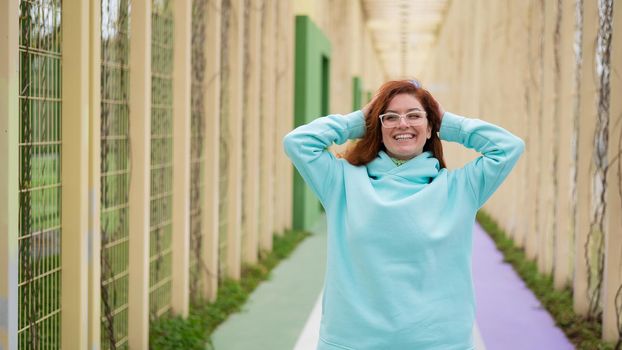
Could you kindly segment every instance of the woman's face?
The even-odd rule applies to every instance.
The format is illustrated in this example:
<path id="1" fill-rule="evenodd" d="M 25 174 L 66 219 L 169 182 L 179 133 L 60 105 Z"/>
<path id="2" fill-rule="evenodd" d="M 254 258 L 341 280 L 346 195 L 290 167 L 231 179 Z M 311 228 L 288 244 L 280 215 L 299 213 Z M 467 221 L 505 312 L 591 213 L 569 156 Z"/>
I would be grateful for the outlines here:
<path id="1" fill-rule="evenodd" d="M 415 119 L 411 117 L 409 122 L 403 117 L 399 119 L 399 123 L 394 127 L 388 128 L 382 125 L 382 139 L 388 154 L 392 157 L 397 159 L 406 160 L 411 159 L 422 153 L 425 143 L 431 136 L 431 127 L 427 120 L 427 116 L 424 116 L 422 121 L 414 122 Z M 391 112 L 404 116 L 410 112 L 425 112 L 425 110 L 419 101 L 411 94 L 403 93 L 395 96 L 390 102 L 384 114 Z"/>

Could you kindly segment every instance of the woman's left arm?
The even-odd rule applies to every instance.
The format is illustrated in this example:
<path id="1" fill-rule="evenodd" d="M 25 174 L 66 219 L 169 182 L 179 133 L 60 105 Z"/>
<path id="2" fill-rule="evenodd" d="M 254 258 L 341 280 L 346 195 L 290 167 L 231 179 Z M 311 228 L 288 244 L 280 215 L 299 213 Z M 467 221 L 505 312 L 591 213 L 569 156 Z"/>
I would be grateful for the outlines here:
<path id="1" fill-rule="evenodd" d="M 465 165 L 463 169 L 473 191 L 480 208 L 500 185 L 510 172 L 523 152 L 525 146 L 523 140 L 501 127 L 476 119 L 472 119 L 445 112 L 441 118 L 440 138 L 447 141 L 456 142 L 475 150 L 483 155 Z"/>

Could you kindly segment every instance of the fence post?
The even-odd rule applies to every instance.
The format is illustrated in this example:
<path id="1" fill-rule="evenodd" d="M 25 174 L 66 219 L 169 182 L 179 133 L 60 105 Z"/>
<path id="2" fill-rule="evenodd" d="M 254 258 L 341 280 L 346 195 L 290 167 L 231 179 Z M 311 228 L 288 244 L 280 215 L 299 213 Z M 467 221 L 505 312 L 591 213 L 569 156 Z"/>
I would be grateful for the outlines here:
<path id="1" fill-rule="evenodd" d="M 220 117 L 226 122 L 221 138 L 226 144 L 223 163 L 227 164 L 226 169 L 221 169 L 221 176 L 224 176 L 226 185 L 226 201 L 223 206 L 226 216 L 220 218 L 226 221 L 226 255 L 225 260 L 227 277 L 238 280 L 241 273 L 241 244 L 240 240 L 241 224 L 241 197 L 242 183 L 241 179 L 242 161 L 242 139 L 238 136 L 242 134 L 242 89 L 242 79 L 241 68 L 243 64 L 243 52 L 242 48 L 243 36 L 243 0 L 224 0 L 223 4 L 229 3 L 228 11 L 224 13 L 223 20 L 228 20 L 224 23 L 226 31 L 222 45 L 225 49 L 223 57 L 223 96 L 221 110 L 225 113 Z M 221 160 L 224 154 L 220 154 Z"/>
<path id="2" fill-rule="evenodd" d="M 63 97 L 62 128 L 63 138 L 61 150 L 62 158 L 61 172 L 62 196 L 61 225 L 62 229 L 61 250 L 62 271 L 61 286 L 61 346 L 66 349 L 86 349 L 88 337 L 88 271 L 87 266 L 88 258 L 88 180 L 89 110 L 88 106 L 90 85 L 89 78 L 89 10 L 90 0 L 69 0 L 62 2 L 62 68 L 62 87 Z"/>
<path id="3" fill-rule="evenodd" d="M 148 349 L 149 321 L 149 258 L 150 236 L 150 194 L 151 110 L 151 0 L 133 0 L 131 13 L 130 60 L 130 129 L 131 169 L 129 197 L 130 217 L 129 225 L 130 229 L 129 240 L 131 252 L 129 256 L 128 337 L 130 349 Z"/>
<path id="4" fill-rule="evenodd" d="M 591 216 L 590 200 L 591 194 L 593 168 L 591 164 L 596 111 L 595 106 L 596 77 L 594 68 L 595 60 L 594 56 L 595 48 L 595 41 L 591 39 L 596 37 L 598 26 L 598 15 L 596 2 L 584 1 L 584 11 L 582 61 L 581 86 L 577 96 L 580 100 L 580 125 L 578 170 L 577 179 L 577 204 L 578 208 L 577 227 L 575 242 L 575 271 L 573 283 L 573 302 L 575 312 L 581 315 L 586 315 L 589 307 L 588 290 L 588 268 L 585 256 L 585 246 L 590 228 Z"/>
<path id="5" fill-rule="evenodd" d="M 244 150 L 245 154 L 244 173 L 243 205 L 244 217 L 242 231 L 243 261 L 255 264 L 258 259 L 259 180 L 260 156 L 260 140 L 259 136 L 260 120 L 258 116 L 259 106 L 261 63 L 261 16 L 262 0 L 249 0 L 250 5 L 245 11 L 245 31 L 244 35 L 245 49 L 243 80 L 243 98 L 244 102 L 243 123 L 245 145 Z"/>
<path id="6" fill-rule="evenodd" d="M 188 313 L 189 301 L 189 224 L 190 200 L 189 196 L 190 184 L 190 119 L 191 81 L 190 77 L 191 65 L 191 48 L 192 0 L 176 0 L 174 7 L 174 65 L 173 114 L 173 197 L 172 250 L 172 306 L 175 313 L 185 317 Z"/>
<path id="7" fill-rule="evenodd" d="M 218 233 L 219 223 L 218 219 L 219 199 L 219 160 L 220 148 L 219 144 L 220 132 L 220 111 L 221 67 L 220 57 L 221 45 L 221 0 L 212 0 L 207 11 L 206 39 L 207 45 L 206 66 L 206 73 L 207 86 L 205 90 L 205 112 L 206 116 L 204 152 L 205 156 L 205 202 L 201 205 L 203 228 L 202 264 L 206 267 L 206 282 L 204 286 L 203 295 L 212 301 L 216 299 L 218 284 L 218 255 L 219 237 Z"/>
<path id="8" fill-rule="evenodd" d="M 620 45 L 620 35 L 622 35 L 622 8 L 613 3 L 613 24 L 611 41 L 610 94 L 609 155 L 609 163 L 613 168 L 608 171 L 607 206 L 608 223 L 606 228 L 605 249 L 605 261 L 603 279 L 603 338 L 608 341 L 615 342 L 620 337 L 618 322 L 622 322 L 622 315 L 618 314 L 622 311 L 622 257 L 620 253 L 622 249 L 622 164 L 620 160 L 622 153 L 622 126 L 619 122 L 619 117 L 622 113 L 622 105 L 619 98 L 614 98 L 622 93 L 622 77 L 612 72 L 619 72 L 622 68 L 622 45 Z"/>
<path id="9" fill-rule="evenodd" d="M 286 106 L 284 118 L 284 127 L 286 132 L 292 131 L 294 124 L 294 69 L 295 61 L 294 57 L 295 17 L 293 11 L 293 1 L 286 1 L 286 28 L 285 32 L 287 44 L 287 59 L 286 63 L 289 68 L 286 73 Z M 285 216 L 284 223 L 286 228 L 291 228 L 293 220 L 293 166 L 282 150 L 282 145 L 280 139 L 277 146 L 282 153 L 286 164 L 283 170 L 285 174 L 285 197 L 281 199 L 285 202 Z"/>
<path id="10" fill-rule="evenodd" d="M 18 314 L 18 223 L 18 128 L 18 71 L 19 67 L 18 50 L 19 33 L 18 28 L 18 1 L 2 1 L 0 5 L 0 164 L 4 165 L 0 173 L 0 343 L 0 349 L 17 350 Z"/>
<path id="11" fill-rule="evenodd" d="M 101 0 L 90 0 L 89 49 L 90 53 L 89 68 L 90 75 L 89 108 L 90 117 L 89 134 L 89 162 L 88 166 L 89 172 L 88 194 L 89 208 L 88 218 L 89 252 L 88 258 L 89 276 L 89 292 L 88 349 L 95 349 L 100 348 L 101 304 L 101 244 L 100 217 L 101 159 L 101 137 L 100 133 L 101 123 L 101 37 L 102 30 L 101 23 Z"/>
<path id="12" fill-rule="evenodd" d="M 275 49 L 275 0 L 264 0 L 262 26 L 262 63 L 260 104 L 261 108 L 261 170 L 260 179 L 261 183 L 260 190 L 260 232 L 259 243 L 261 251 L 272 251 L 272 237 L 274 229 L 274 199 L 274 176 L 273 172 L 274 156 L 274 142 L 275 110 L 275 79 L 276 71 L 274 59 Z"/>

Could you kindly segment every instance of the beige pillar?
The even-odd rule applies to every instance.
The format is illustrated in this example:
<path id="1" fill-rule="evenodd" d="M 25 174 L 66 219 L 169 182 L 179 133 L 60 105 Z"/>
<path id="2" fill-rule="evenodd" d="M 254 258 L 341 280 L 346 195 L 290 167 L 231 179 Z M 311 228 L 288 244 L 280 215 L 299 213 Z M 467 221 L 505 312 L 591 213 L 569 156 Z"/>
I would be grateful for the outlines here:
<path id="1" fill-rule="evenodd" d="M 512 48 L 512 54 L 515 55 L 515 63 L 518 68 L 515 78 L 518 83 L 515 87 L 516 101 L 513 119 L 516 131 L 521 138 L 527 143 L 527 138 L 529 133 L 527 120 L 526 101 L 528 82 L 528 69 L 525 69 L 527 60 L 525 53 L 527 49 L 528 39 L 526 24 L 529 4 L 526 2 L 513 3 L 517 18 L 513 30 L 513 34 L 516 38 Z M 528 224 L 529 220 L 525 208 L 529 208 L 528 195 L 528 150 L 526 150 L 518 164 L 514 173 L 517 180 L 515 184 L 515 195 L 517 199 L 515 230 L 513 237 L 514 243 L 519 247 L 525 249 L 525 239 L 528 228 Z"/>
<path id="2" fill-rule="evenodd" d="M 577 230 L 575 245 L 575 271 L 573 285 L 574 308 L 576 313 L 583 315 L 587 313 L 589 304 L 587 293 L 587 263 L 585 257 L 585 244 L 590 227 L 591 215 L 590 205 L 593 167 L 592 160 L 593 141 L 596 115 L 595 102 L 596 84 L 597 80 L 594 67 L 595 38 L 598 26 L 598 11 L 596 2 L 584 1 L 583 43 L 583 55 L 581 87 L 579 95 L 581 107 L 579 144 L 578 187 L 578 207 Z"/>
<path id="3" fill-rule="evenodd" d="M 553 272 L 553 256 L 555 241 L 554 230 L 556 217 L 553 196 L 553 180 L 551 175 L 553 162 L 553 144 L 556 140 L 557 135 L 554 131 L 553 112 L 553 81 L 554 77 L 553 70 L 553 35 L 555 15 L 555 3 L 551 1 L 544 1 L 544 13 L 538 16 L 544 16 L 544 39 L 537 39 L 544 41 L 543 46 L 544 64 L 540 73 L 541 78 L 539 87 L 541 96 L 538 119 L 541 133 L 538 140 L 540 145 L 539 156 L 539 218 L 539 245 L 538 264 L 539 272 L 548 275 Z M 542 10 L 539 4 L 538 9 Z"/>
<path id="4" fill-rule="evenodd" d="M 227 229 L 227 276 L 233 279 L 239 279 L 241 274 L 241 214 L 242 206 L 241 199 L 242 183 L 241 179 L 242 163 L 242 139 L 236 136 L 242 135 L 242 108 L 243 102 L 241 93 L 243 86 L 242 76 L 243 58 L 243 18 L 244 4 L 243 0 L 225 0 L 230 2 L 228 35 L 224 44 L 227 48 L 228 79 L 223 103 L 229 104 L 225 108 L 228 112 L 228 128 L 226 137 L 228 142 L 228 152 L 226 156 L 228 160 L 227 175 Z"/>
<path id="5" fill-rule="evenodd" d="M 132 0 L 130 32 L 130 96 L 129 100 L 130 120 L 130 146 L 132 158 L 132 172 L 129 191 L 129 248 L 131 252 L 129 256 L 128 341 L 130 349 L 148 349 L 149 321 L 149 260 L 150 228 L 150 176 L 151 100 L 151 0 Z"/>
<path id="6" fill-rule="evenodd" d="M 562 0 L 562 13 L 560 29 L 559 48 L 559 80 L 556 85 L 556 108 L 559 118 L 555 128 L 559 138 L 557 150 L 558 164 L 555 176 L 558 186 L 557 196 L 555 199 L 557 203 L 557 224 L 554 269 L 554 285 L 556 289 L 560 290 L 568 286 L 572 280 L 572 260 L 574 248 L 571 244 L 573 240 L 570 230 L 572 220 L 569 175 L 571 160 L 571 141 L 573 113 L 573 101 L 574 97 L 572 92 L 574 59 L 573 45 L 574 39 L 574 0 Z"/>
<path id="7" fill-rule="evenodd" d="M 188 315 L 189 299 L 189 272 L 190 198 L 189 194 L 190 186 L 190 126 L 191 110 L 190 106 L 191 96 L 191 42 L 192 0 L 175 0 L 173 12 L 174 16 L 173 21 L 174 25 L 173 100 L 173 196 L 172 222 L 172 273 L 171 304 L 174 312 L 184 317 Z"/>
<path id="8" fill-rule="evenodd" d="M 615 306 L 622 302 L 622 163 L 620 158 L 622 154 L 622 126 L 619 122 L 619 117 L 622 113 L 622 102 L 616 97 L 622 95 L 622 77 L 614 72 L 622 71 L 622 47 L 620 39 L 622 35 L 622 8 L 619 2 L 617 7 L 614 1 L 613 16 L 613 27 L 611 51 L 611 73 L 609 141 L 609 163 L 611 167 L 608 172 L 607 205 L 607 211 L 608 221 L 605 240 L 605 264 L 603 290 L 603 338 L 608 341 L 615 342 L 619 339 L 618 322 L 622 322 L 618 319 L 621 306 Z"/>
<path id="9" fill-rule="evenodd" d="M 18 157 L 18 135 L 19 131 L 18 108 L 18 71 L 19 67 L 18 50 L 19 31 L 18 20 L 18 1 L 1 1 L 0 6 L 0 164 L 4 164 L 0 172 L 0 233 L 0 289 L 0 348 L 8 350 L 17 350 L 18 314 L 18 207 L 18 171 L 19 166 Z"/>
<path id="10" fill-rule="evenodd" d="M 294 79 L 295 81 L 294 73 L 295 59 L 294 55 L 295 45 L 295 28 L 294 24 L 295 20 L 295 16 L 293 12 L 293 1 L 286 1 L 286 28 L 285 33 L 287 46 L 286 63 L 289 68 L 286 72 L 286 107 L 283 124 L 285 132 L 288 132 L 294 128 Z M 292 227 L 293 213 L 293 166 L 287 157 L 283 154 L 285 158 L 285 166 L 283 170 L 285 177 L 285 193 L 282 199 L 285 204 L 285 217 L 284 222 L 285 228 L 289 229 Z M 277 145 L 278 149 L 282 151 L 281 140 Z"/>
<path id="11" fill-rule="evenodd" d="M 275 61 L 276 61 L 276 96 L 275 127 L 275 131 L 273 139 L 274 145 L 274 178 L 275 182 L 274 191 L 274 220 L 273 225 L 275 234 L 282 235 L 285 229 L 283 220 L 284 212 L 284 186 L 286 173 L 283 171 L 284 164 L 287 160 L 281 147 L 282 139 L 289 130 L 284 130 L 283 126 L 285 117 L 286 102 L 289 97 L 287 89 L 286 72 L 289 68 L 286 64 L 286 54 L 287 50 L 285 34 L 285 19 L 286 1 L 277 1 L 275 13 L 276 19 L 275 47 L 276 51 Z"/>
<path id="12" fill-rule="evenodd" d="M 248 21 L 245 21 L 245 41 L 246 45 L 245 62 L 243 66 L 243 76 L 244 111 L 242 121 L 244 125 L 245 155 L 245 174 L 243 194 L 244 198 L 243 204 L 244 208 L 243 237 L 243 261 L 254 264 L 258 261 L 259 205 L 260 154 L 259 150 L 260 146 L 259 130 L 260 126 L 260 109 L 259 101 L 261 65 L 261 21 L 263 0 L 250 0 Z"/>
<path id="13" fill-rule="evenodd" d="M 273 225 L 274 205 L 274 176 L 273 172 L 274 156 L 274 142 L 273 133 L 275 122 L 275 108 L 274 104 L 275 78 L 275 64 L 274 60 L 275 30 L 274 26 L 275 6 L 275 0 L 264 0 L 262 27 L 262 58 L 261 91 L 260 101 L 261 107 L 261 153 L 260 220 L 260 233 L 259 244 L 261 250 L 272 251 L 272 237 L 274 229 Z"/>
<path id="14" fill-rule="evenodd" d="M 538 72 L 538 61 L 537 56 L 539 48 L 539 17 L 538 4 L 536 0 L 531 0 L 528 5 L 527 14 L 528 31 L 527 35 L 525 64 L 524 68 L 527 75 L 526 84 L 531 93 L 527 93 L 524 97 L 525 101 L 525 111 L 527 118 L 527 124 L 532 126 L 531 132 L 525 136 L 526 148 L 525 160 L 527 164 L 527 170 L 526 174 L 530 190 L 528 191 L 526 201 L 530 204 L 526 207 L 528 223 L 526 227 L 525 238 L 526 256 L 531 260 L 536 260 L 538 255 L 539 240 L 538 209 L 539 188 L 537 170 L 539 166 L 538 161 L 540 129 L 535 125 L 538 125 L 538 117 L 537 113 L 539 100 L 537 92 Z"/>
<path id="15" fill-rule="evenodd" d="M 218 282 L 218 224 L 219 182 L 220 124 L 220 84 L 221 76 L 220 72 L 221 66 L 220 62 L 221 34 L 221 0 L 213 0 L 208 8 L 206 22 L 206 40 L 207 50 L 205 75 L 206 73 L 207 86 L 204 97 L 206 111 L 204 152 L 205 156 L 205 201 L 202 206 L 203 237 L 202 258 L 207 270 L 205 289 L 202 293 L 210 300 L 214 300 L 217 294 Z"/>
<path id="16" fill-rule="evenodd" d="M 61 151 L 62 157 L 61 171 L 63 175 L 61 179 L 62 189 L 62 204 L 61 223 L 62 227 L 61 262 L 62 273 L 61 284 L 61 343 L 63 349 L 83 349 L 87 347 L 88 327 L 88 229 L 89 199 L 88 195 L 89 153 L 89 104 L 90 92 L 89 49 L 90 17 L 89 0 L 69 0 L 62 3 L 62 66 L 66 68 L 62 70 L 63 112 L 62 122 L 63 138 Z"/>
<path id="17" fill-rule="evenodd" d="M 90 70 L 89 111 L 90 115 L 89 136 L 89 182 L 88 186 L 89 208 L 88 220 L 89 226 L 89 249 L 90 253 L 88 257 L 89 277 L 89 303 L 88 348 L 93 349 L 100 347 L 101 309 L 101 236 L 100 217 L 101 159 L 101 61 L 101 0 L 92 0 L 90 10 L 90 30 L 89 34 Z"/>

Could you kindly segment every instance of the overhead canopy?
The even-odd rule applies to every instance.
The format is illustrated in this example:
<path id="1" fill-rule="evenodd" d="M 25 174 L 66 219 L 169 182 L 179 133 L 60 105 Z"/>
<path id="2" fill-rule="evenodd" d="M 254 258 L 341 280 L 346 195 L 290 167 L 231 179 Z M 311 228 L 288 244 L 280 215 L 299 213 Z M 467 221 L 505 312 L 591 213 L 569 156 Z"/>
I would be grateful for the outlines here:
<path id="1" fill-rule="evenodd" d="M 412 76 L 420 72 L 428 54 L 435 43 L 448 5 L 449 0 L 362 0 L 363 7 L 366 17 L 366 25 L 372 34 L 373 40 L 389 78 L 405 77 Z"/>

